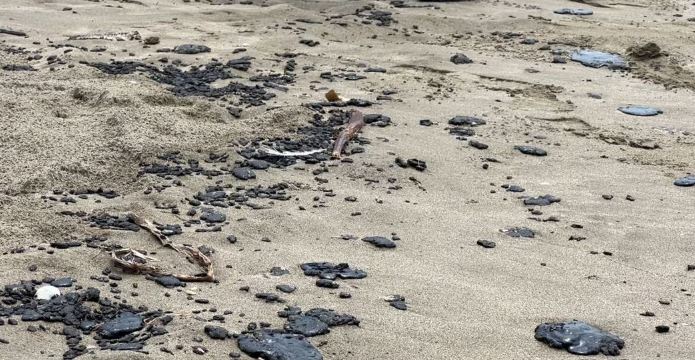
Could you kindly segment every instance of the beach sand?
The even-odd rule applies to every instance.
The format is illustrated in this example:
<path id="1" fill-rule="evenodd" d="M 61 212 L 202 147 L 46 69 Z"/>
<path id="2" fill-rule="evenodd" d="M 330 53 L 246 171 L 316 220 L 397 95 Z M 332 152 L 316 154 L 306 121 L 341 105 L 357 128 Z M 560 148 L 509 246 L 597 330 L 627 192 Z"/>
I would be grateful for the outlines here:
<path id="1" fill-rule="evenodd" d="M 686 1 L 595 1 L 590 5 L 566 1 L 518 1 L 408 2 L 422 8 L 395 8 L 386 1 L 252 1 L 253 5 L 165 0 L 115 1 L 71 1 L 5 0 L 0 3 L 0 28 L 25 31 L 26 37 L 0 34 L 0 65 L 29 64 L 37 71 L 0 71 L 0 283 L 71 276 L 81 287 L 95 287 L 110 298 L 109 285 L 89 278 L 113 266 L 108 251 L 82 246 L 48 253 L 37 247 L 104 234 L 112 244 L 158 252 L 157 258 L 180 262 L 145 233 L 98 229 L 78 217 L 60 215 L 63 210 L 116 214 L 132 213 L 165 224 L 182 224 L 190 207 L 185 200 L 217 182 L 246 187 L 287 183 L 291 201 L 256 200 L 266 209 L 222 208 L 228 220 L 220 232 L 197 232 L 185 227 L 183 234 L 170 237 L 174 242 L 210 246 L 218 283 L 191 283 L 181 291 L 166 289 L 140 275 L 124 274 L 118 285 L 126 302 L 174 312 L 168 334 L 148 340 L 145 353 L 99 351 L 90 335 L 82 341 L 93 349 L 83 359 L 197 359 L 190 346 L 203 344 L 209 351 L 204 357 L 221 359 L 238 350 L 235 340 L 210 340 L 202 331 L 213 314 L 194 310 L 232 311 L 222 326 L 238 334 L 251 322 L 266 322 L 279 329 L 285 322 L 276 313 L 287 305 L 328 308 L 360 318 L 360 326 L 334 327 L 329 334 L 311 339 L 326 359 L 570 359 L 578 357 L 534 340 L 534 327 L 543 322 L 581 320 L 624 338 L 623 359 L 695 359 L 692 294 L 695 274 L 685 269 L 695 262 L 695 188 L 673 186 L 673 181 L 695 170 L 695 22 L 695 6 Z M 224 165 L 204 162 L 210 152 L 229 154 L 229 163 L 242 158 L 236 151 L 251 138 L 293 137 L 315 114 L 302 104 L 321 101 L 330 88 L 345 98 L 367 99 L 377 103 L 360 111 L 390 116 L 391 127 L 365 126 L 360 136 L 371 141 L 350 162 L 325 161 L 327 173 L 313 174 L 324 165 L 303 164 L 257 172 L 257 179 L 242 182 L 230 175 L 180 177 L 182 184 L 146 194 L 146 188 L 172 182 L 152 175 L 140 176 L 141 164 L 158 161 L 156 157 L 175 150 L 211 169 Z M 173 96 L 168 87 L 141 74 L 110 75 L 82 63 L 132 60 L 160 66 L 162 57 L 192 65 L 252 55 L 249 72 L 235 71 L 243 83 L 253 74 L 281 73 L 287 61 L 276 53 L 298 52 L 295 82 L 264 105 L 245 109 L 237 120 L 215 99 Z M 27 322 L 0 327 L 2 359 L 60 358 L 67 349 L 60 324 L 44 323 L 48 331 L 26 332 Z M 314 261 L 346 262 L 369 273 L 365 279 L 338 281 L 340 289 L 317 288 L 315 278 L 304 276 L 298 265 Z M 576 62 L 551 63 L 553 48 L 563 55 L 580 47 L 623 54 L 632 66 L 630 73 L 586 67 Z M 476 127 L 474 139 L 490 146 L 478 151 L 449 133 L 447 121 L 456 115 L 480 117 L 488 124 Z M 104 187 L 123 195 L 111 200 L 92 195 L 69 204 L 46 199 L 56 191 Z M 143 40 L 68 40 L 74 35 L 136 32 L 140 38 L 159 36 L 158 45 L 143 46 Z M 391 13 L 395 21 L 386 27 L 353 14 L 368 4 Z M 253 296 L 259 292 L 274 292 L 278 283 L 298 286 L 293 294 L 279 294 L 287 303 L 264 303 Z M 563 199 L 532 214 L 519 197 L 547 194 Z M 665 54 L 652 60 L 629 57 L 627 48 L 655 42 Z M 628 104 L 652 105 L 664 111 L 656 117 L 633 117 L 615 110 Z M 396 249 L 376 249 L 358 238 L 396 233 Z M 210 53 L 185 55 L 155 51 L 187 43 L 207 45 Z M 583 17 L 553 14 L 558 7 L 591 7 L 595 15 Z M 394 158 L 426 160 L 426 172 L 395 166 Z M 512 238 L 500 230 L 525 226 L 537 232 L 533 239 Z M 516 145 L 535 145 L 548 151 L 545 157 L 526 156 L 514 149 Z M 322 72 L 359 74 L 367 77 L 357 81 L 320 78 Z M 407 312 L 390 307 L 384 298 L 396 294 L 406 297 Z M 448 60 L 456 53 L 465 53 L 474 63 L 457 65 Z M 177 204 L 180 214 L 155 207 L 155 203 Z M 475 245 L 479 238 L 497 242 L 493 250 Z M 506 192 L 502 184 L 522 185 L 524 193 Z M 274 265 L 291 272 L 279 277 L 268 274 Z M 56 46 L 65 44 L 106 50 L 98 52 Z M 375 101 L 385 90 L 395 90 L 391 100 Z M 655 325 L 671 325 L 670 333 L 656 334 Z M 314 48 L 298 43 L 302 38 L 320 41 Z M 369 67 L 381 67 L 387 72 L 363 72 Z M 65 64 L 46 63 L 53 54 Z M 238 236 L 235 245 L 225 240 L 230 233 Z M 434 126 L 419 126 L 420 119 L 430 119 Z M 340 299 L 338 292 L 350 292 L 352 299 Z M 527 37 L 539 40 L 537 44 L 521 44 Z M 339 239 L 348 233 L 358 240 Z"/>

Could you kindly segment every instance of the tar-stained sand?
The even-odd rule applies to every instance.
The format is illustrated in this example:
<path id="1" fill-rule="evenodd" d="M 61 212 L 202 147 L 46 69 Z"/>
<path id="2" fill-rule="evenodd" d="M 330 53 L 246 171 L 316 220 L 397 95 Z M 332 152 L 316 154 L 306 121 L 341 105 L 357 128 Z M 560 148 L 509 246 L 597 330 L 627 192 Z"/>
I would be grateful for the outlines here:
<path id="1" fill-rule="evenodd" d="M 28 37 L 0 33 L 0 65 L 29 64 L 37 71 L 0 71 L 0 252 L 0 285 L 47 277 L 74 277 L 79 285 L 97 287 L 109 298 L 109 285 L 89 279 L 111 265 L 109 253 L 84 246 L 48 253 L 31 246 L 107 234 L 109 243 L 157 252 L 158 258 L 177 261 L 145 233 L 94 229 L 78 217 L 59 215 L 62 210 L 117 214 L 133 213 L 167 225 L 188 221 L 189 198 L 215 183 L 250 186 L 289 183 L 290 201 L 255 200 L 268 209 L 225 208 L 229 223 L 219 232 L 195 232 L 189 227 L 173 241 L 216 249 L 212 257 L 219 282 L 190 284 L 185 289 L 195 296 L 164 288 L 138 275 L 127 275 L 117 284 L 128 303 L 174 311 L 168 334 L 150 339 L 144 353 L 94 351 L 84 359 L 190 359 L 193 345 L 206 346 L 209 358 L 221 359 L 238 350 L 235 340 L 212 340 L 202 331 L 213 314 L 191 311 L 214 308 L 233 311 L 222 326 L 238 334 L 251 322 L 265 321 L 280 329 L 285 322 L 275 314 L 286 305 L 331 308 L 360 318 L 360 326 L 342 326 L 311 340 L 327 359 L 569 359 L 577 357 L 534 340 L 534 327 L 545 322 L 580 320 L 620 336 L 626 343 L 620 359 L 695 359 L 692 296 L 695 272 L 685 271 L 695 260 L 695 187 L 675 187 L 672 181 L 695 171 L 695 22 L 695 6 L 686 1 L 595 1 L 591 5 L 567 1 L 486 1 L 436 2 L 437 8 L 393 8 L 388 1 L 253 1 L 254 6 L 226 0 L 224 5 L 174 0 L 75 1 L 4 0 L 0 6 L 0 28 L 24 31 Z M 349 162 L 327 161 L 328 172 L 311 173 L 322 165 L 303 164 L 257 172 L 257 179 L 243 182 L 230 175 L 181 177 L 182 185 L 144 194 L 146 188 L 173 181 L 150 175 L 138 176 L 140 164 L 156 161 L 158 156 L 174 150 L 208 168 L 224 166 L 204 162 L 210 152 L 230 154 L 229 166 L 241 158 L 236 151 L 256 137 L 296 137 L 295 129 L 308 123 L 314 112 L 301 104 L 322 101 L 330 88 L 345 98 L 367 99 L 378 103 L 361 111 L 389 115 L 393 125 L 364 127 L 361 136 L 372 141 Z M 216 100 L 176 96 L 144 74 L 109 75 L 82 63 L 129 59 L 163 67 L 163 57 L 193 65 L 252 56 L 252 67 L 233 81 L 247 82 L 249 75 L 282 72 L 287 60 L 275 54 L 297 52 L 296 81 L 263 106 L 248 108 L 237 120 Z M 2 358 L 27 359 L 60 358 L 67 349 L 58 324 L 43 324 L 50 330 L 30 333 L 23 322 L 0 327 Z M 338 281 L 340 289 L 317 288 L 313 277 L 303 276 L 299 264 L 316 261 L 345 262 L 368 273 L 366 279 Z M 623 54 L 633 67 L 631 73 L 585 67 L 576 62 L 552 63 L 554 48 L 562 56 L 579 47 Z M 448 133 L 446 121 L 457 115 L 486 119 L 471 139 L 490 146 L 482 151 Z M 123 195 L 111 200 L 92 195 L 71 205 L 44 199 L 55 191 L 102 187 Z M 134 32 L 160 38 L 160 44 L 144 47 L 142 40 L 68 40 L 72 35 Z M 393 13 L 390 27 L 365 23 L 354 11 L 368 4 Z M 533 215 L 518 197 L 551 194 L 562 201 L 539 208 L 543 215 Z M 664 113 L 654 117 L 633 117 L 616 110 L 630 104 L 658 107 Z M 155 52 L 187 43 L 207 45 L 212 52 L 193 55 Z M 657 43 L 662 56 L 647 59 L 628 55 L 628 47 Z M 396 248 L 379 249 L 359 239 L 397 234 Z M 553 14 L 558 7 L 591 7 L 595 15 L 583 17 Z M 425 160 L 425 172 L 394 165 L 395 157 Z M 534 238 L 512 238 L 499 230 L 525 226 L 537 232 Z M 327 81 L 321 72 L 364 74 L 367 79 Z M 520 145 L 543 147 L 548 156 L 526 156 L 513 148 Z M 277 292 L 287 304 L 266 303 L 253 296 L 260 292 Z M 396 310 L 383 299 L 396 294 L 405 297 L 408 311 Z M 462 52 L 474 63 L 455 65 L 448 59 Z M 292 295 L 275 291 L 278 283 L 298 286 Z M 155 207 L 155 202 L 177 204 L 180 214 Z M 273 266 L 288 268 L 291 274 L 278 277 L 268 274 Z M 475 243 L 482 238 L 496 242 L 496 248 L 483 248 Z M 107 50 L 98 52 L 54 46 L 64 44 Z M 502 184 L 520 185 L 524 193 L 506 192 Z M 397 90 L 390 100 L 375 101 L 386 90 Z M 671 325 L 670 333 L 656 334 L 656 325 Z M 298 42 L 306 39 L 320 42 L 311 48 Z M 385 73 L 363 71 L 369 67 L 384 67 Z M 209 299 L 209 304 L 196 303 L 187 297 Z M 531 46 L 520 43 L 528 37 L 539 41 Z M 430 119 L 434 126 L 419 126 L 421 119 Z M 535 221 L 553 216 L 560 221 Z M 48 65 L 51 54 L 60 60 Z M 236 234 L 235 245 L 225 238 Z"/>

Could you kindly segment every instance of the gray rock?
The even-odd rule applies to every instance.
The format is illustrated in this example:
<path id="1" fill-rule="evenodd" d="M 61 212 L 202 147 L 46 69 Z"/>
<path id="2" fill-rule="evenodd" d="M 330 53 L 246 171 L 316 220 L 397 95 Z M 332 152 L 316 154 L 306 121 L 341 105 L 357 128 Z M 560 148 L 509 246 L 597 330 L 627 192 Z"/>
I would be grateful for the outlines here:
<path id="1" fill-rule="evenodd" d="M 229 333 L 226 329 L 219 326 L 209 325 L 205 325 L 204 330 L 205 334 L 209 336 L 210 338 L 219 340 L 223 340 L 229 337 Z"/>
<path id="2" fill-rule="evenodd" d="M 547 154 L 548 153 L 544 150 L 540 148 L 531 146 L 515 146 L 514 148 L 522 153 L 527 155 L 540 156 L 546 156 Z"/>
<path id="3" fill-rule="evenodd" d="M 118 316 L 118 317 L 103 324 L 99 331 L 99 335 L 107 339 L 111 339 L 118 338 L 144 328 L 144 322 L 142 316 L 135 314 L 126 312 Z"/>
<path id="4" fill-rule="evenodd" d="M 212 50 L 210 48 L 204 45 L 194 44 L 182 44 L 184 45 L 179 45 L 174 48 L 174 52 L 180 54 L 195 54 L 209 52 Z"/>
<path id="5" fill-rule="evenodd" d="M 536 327 L 535 332 L 535 338 L 545 343 L 554 348 L 564 349 L 571 353 L 581 355 L 595 355 L 601 353 L 607 355 L 616 356 L 620 354 L 620 350 L 625 346 L 624 341 L 615 335 L 601 330 L 578 320 L 565 323 L 544 323 Z"/>
<path id="6" fill-rule="evenodd" d="M 695 175 L 691 175 L 680 178 L 674 181 L 674 185 L 678 186 L 685 187 L 695 186 Z"/>
<path id="7" fill-rule="evenodd" d="M 368 236 L 370 237 L 366 237 L 362 238 L 362 241 L 368 242 L 376 247 L 381 248 L 394 248 L 397 246 L 396 243 L 389 239 L 381 236 Z"/>
<path id="8" fill-rule="evenodd" d="M 239 168 L 234 168 L 232 171 L 232 175 L 241 180 L 246 180 L 255 179 L 256 177 L 255 173 L 249 168 L 247 167 L 237 167 Z"/>
<path id="9" fill-rule="evenodd" d="M 473 63 L 473 61 L 463 53 L 457 53 L 450 58 L 450 61 L 455 64 L 468 64 Z"/>
<path id="10" fill-rule="evenodd" d="M 629 106 L 619 107 L 618 110 L 626 114 L 636 116 L 655 116 L 663 113 L 663 111 L 659 109 L 651 107 L 646 106 L 632 105 L 627 105 Z"/>
<path id="11" fill-rule="evenodd" d="M 629 65 L 620 55 L 591 50 L 577 50 L 571 54 L 571 60 L 578 62 L 586 66 L 595 68 L 606 67 L 610 69 L 628 69 Z"/>
<path id="12" fill-rule="evenodd" d="M 291 334 L 276 330 L 264 330 L 249 334 L 245 334 L 238 337 L 238 345 L 241 351 L 253 358 L 259 358 L 265 360 L 323 360 L 323 356 L 303 335 Z"/>
<path id="13" fill-rule="evenodd" d="M 584 16 L 593 15 L 593 11 L 589 9 L 575 8 L 562 8 L 560 9 L 554 10 L 554 13 L 558 14 L 567 15 L 571 15 Z"/>
<path id="14" fill-rule="evenodd" d="M 284 329 L 289 332 L 303 335 L 309 337 L 326 334 L 330 332 L 329 326 L 316 317 L 301 315 L 297 316 L 291 316 Z"/>
<path id="15" fill-rule="evenodd" d="M 468 116 L 456 116 L 451 119 L 447 122 L 451 125 L 460 126 L 469 126 L 473 127 L 486 124 L 486 121 L 482 119 L 476 117 Z"/>

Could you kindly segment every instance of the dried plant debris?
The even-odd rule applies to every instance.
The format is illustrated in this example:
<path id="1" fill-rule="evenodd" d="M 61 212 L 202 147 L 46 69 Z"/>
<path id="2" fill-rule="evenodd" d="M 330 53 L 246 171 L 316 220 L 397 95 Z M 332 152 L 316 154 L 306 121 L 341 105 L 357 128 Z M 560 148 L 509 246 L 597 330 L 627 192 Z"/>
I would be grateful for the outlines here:
<path id="1" fill-rule="evenodd" d="M 159 241 L 161 245 L 172 249 L 185 257 L 190 261 L 198 264 L 205 272 L 194 274 L 175 274 L 167 272 L 160 267 L 152 264 L 157 260 L 132 249 L 122 249 L 114 250 L 111 254 L 112 259 L 116 265 L 126 270 L 137 273 L 161 277 L 166 276 L 170 276 L 185 282 L 212 282 L 215 278 L 211 259 L 200 250 L 188 245 L 181 245 L 173 243 L 150 221 L 134 215 L 130 215 L 129 218 L 140 227 L 146 230 L 151 234 Z"/>
<path id="2" fill-rule="evenodd" d="M 331 156 L 342 157 L 350 139 L 360 145 L 367 144 L 356 135 L 365 124 L 382 127 L 384 123 L 390 123 L 390 118 L 380 114 L 371 114 L 363 115 L 358 111 L 351 112 L 340 110 L 329 111 L 327 117 L 318 113 L 314 115 L 307 126 L 300 127 L 296 131 L 296 139 L 283 138 L 261 139 L 254 141 L 238 152 L 248 161 L 259 160 L 281 167 L 293 166 L 298 160 L 313 164 L 329 160 Z M 337 147 L 341 147 L 341 152 L 336 155 Z"/>
<path id="3" fill-rule="evenodd" d="M 336 158 L 340 158 L 343 151 L 348 142 L 355 137 L 356 137 L 358 132 L 365 126 L 365 122 L 363 114 L 356 110 L 351 113 L 350 118 L 348 122 L 346 127 L 340 132 L 335 142 L 332 154 L 332 157 Z"/>

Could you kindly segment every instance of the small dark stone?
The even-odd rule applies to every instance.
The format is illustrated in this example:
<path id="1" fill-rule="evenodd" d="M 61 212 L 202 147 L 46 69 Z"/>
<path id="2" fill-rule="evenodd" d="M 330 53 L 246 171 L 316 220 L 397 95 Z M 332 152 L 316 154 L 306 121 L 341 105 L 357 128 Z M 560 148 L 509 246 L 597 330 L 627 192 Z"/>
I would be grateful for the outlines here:
<path id="1" fill-rule="evenodd" d="M 99 331 L 99 335 L 108 339 L 118 338 L 144 328 L 144 322 L 142 316 L 126 312 L 119 315 L 118 317 L 103 324 Z"/>
<path id="2" fill-rule="evenodd" d="M 135 351 L 140 350 L 145 346 L 141 343 L 137 342 L 133 342 L 129 343 L 124 343 L 108 344 L 107 349 L 114 351 Z"/>
<path id="3" fill-rule="evenodd" d="M 25 310 L 21 317 L 21 320 L 29 322 L 30 321 L 37 321 L 41 319 L 42 315 L 36 311 L 35 311 L 31 309 L 27 309 L 29 310 Z"/>
<path id="4" fill-rule="evenodd" d="M 269 168 L 270 167 L 270 163 L 266 161 L 262 160 L 255 159 L 251 159 L 247 161 L 247 162 L 250 167 L 254 169 L 260 170 L 264 170 Z"/>
<path id="5" fill-rule="evenodd" d="M 289 270 L 281 268 L 276 266 L 277 267 L 272 267 L 270 271 L 270 274 L 274 276 L 280 276 L 285 275 L 290 273 Z"/>
<path id="6" fill-rule="evenodd" d="M 514 148 L 524 154 L 536 156 L 546 156 L 547 152 L 544 150 L 540 148 L 531 146 L 515 146 Z"/>
<path id="7" fill-rule="evenodd" d="M 489 147 L 488 145 L 475 140 L 470 140 L 469 143 L 470 146 L 477 149 L 484 150 L 488 148 Z"/>
<path id="8" fill-rule="evenodd" d="M 302 44 L 306 45 L 310 47 L 314 47 L 320 44 L 320 42 L 318 41 L 307 39 L 303 39 L 299 41 Z"/>
<path id="9" fill-rule="evenodd" d="M 385 237 L 379 236 L 368 236 L 370 237 L 366 237 L 362 238 L 362 241 L 368 242 L 378 248 L 394 248 L 396 247 L 396 243 L 389 239 Z"/>
<path id="10" fill-rule="evenodd" d="M 326 334 L 330 332 L 329 326 L 318 318 L 312 316 L 301 315 L 297 316 L 291 316 L 289 320 L 285 326 L 285 330 L 292 333 L 302 334 L 303 335 L 309 337 Z"/>
<path id="11" fill-rule="evenodd" d="M 226 239 L 227 239 L 228 242 L 233 244 L 237 242 L 238 240 L 236 236 L 232 234 L 233 235 L 228 235 Z"/>
<path id="12" fill-rule="evenodd" d="M 71 241 L 67 242 L 54 242 L 50 243 L 51 248 L 61 249 L 65 249 L 73 247 L 78 247 L 82 246 L 82 243 L 78 241 Z"/>
<path id="13" fill-rule="evenodd" d="M 160 43 L 160 38 L 156 36 L 149 36 L 151 37 L 146 37 L 143 42 L 144 42 L 145 45 L 156 45 Z"/>
<path id="14" fill-rule="evenodd" d="M 404 297 L 400 295 L 391 295 L 387 300 L 391 306 L 399 310 L 403 310 L 403 311 L 407 310 L 407 305 L 405 301 L 405 297 Z"/>
<path id="15" fill-rule="evenodd" d="M 657 325 L 655 328 L 656 332 L 659 333 L 666 333 L 670 331 L 670 327 L 666 325 Z"/>
<path id="16" fill-rule="evenodd" d="M 200 218 L 200 219 L 209 223 L 221 223 L 226 221 L 226 215 L 220 212 L 208 209 L 208 210 L 203 212 Z"/>
<path id="17" fill-rule="evenodd" d="M 427 166 L 425 161 L 420 160 L 413 158 L 407 160 L 407 164 L 411 167 L 419 171 L 423 171 L 426 170 Z"/>
<path id="18" fill-rule="evenodd" d="M 246 167 L 237 167 L 232 170 L 232 175 L 241 180 L 246 180 L 255 179 L 256 175 L 250 168 Z"/>
<path id="19" fill-rule="evenodd" d="M 315 317 L 319 319 L 331 327 L 337 326 L 352 325 L 356 326 L 360 324 L 360 320 L 351 315 L 345 314 L 339 314 L 332 310 L 321 308 L 313 308 L 305 313 L 306 316 L 310 316 Z"/>
<path id="20" fill-rule="evenodd" d="M 513 227 L 515 228 L 510 228 L 503 231 L 508 235 L 512 237 L 519 238 L 517 237 L 534 238 L 535 236 L 535 232 L 531 229 L 524 227 Z"/>
<path id="21" fill-rule="evenodd" d="M 317 287 L 328 288 L 334 289 L 339 288 L 339 284 L 338 284 L 331 280 L 325 279 L 320 279 L 316 281 L 316 285 Z"/>
<path id="22" fill-rule="evenodd" d="M 450 58 L 450 61 L 455 64 L 468 64 L 473 63 L 473 61 L 463 53 L 457 53 Z"/>
<path id="23" fill-rule="evenodd" d="M 565 57 L 559 56 L 553 56 L 552 63 L 562 64 L 566 64 L 567 63 L 567 59 Z"/>
<path id="24" fill-rule="evenodd" d="M 203 45 L 193 44 L 185 44 L 174 47 L 174 52 L 180 54 L 197 54 L 206 52 L 210 52 L 212 50 L 208 47 Z"/>
<path id="25" fill-rule="evenodd" d="M 214 339 L 223 340 L 229 337 L 230 335 L 228 331 L 224 328 L 219 326 L 209 325 L 204 326 L 204 331 L 210 338 Z"/>
<path id="26" fill-rule="evenodd" d="M 494 248 L 496 247 L 496 243 L 493 241 L 481 239 L 477 241 L 477 244 L 485 248 Z"/>
<path id="27" fill-rule="evenodd" d="M 539 42 L 537 39 L 533 38 L 525 38 L 519 43 L 527 45 L 533 45 Z"/>
<path id="28" fill-rule="evenodd" d="M 186 285 L 177 278 L 173 276 L 161 276 L 154 279 L 156 283 L 163 286 L 167 288 L 171 288 L 184 286 Z"/>
<path id="29" fill-rule="evenodd" d="M 460 126 L 468 126 L 475 127 L 481 125 L 485 125 L 486 121 L 482 119 L 476 117 L 468 116 L 455 116 L 448 121 L 449 125 Z"/>
<path id="30" fill-rule="evenodd" d="M 68 277 L 64 277 L 66 278 L 60 278 L 55 280 L 50 283 L 52 286 L 59 287 L 68 287 L 72 286 L 73 282 L 73 279 Z"/>
<path id="31" fill-rule="evenodd" d="M 419 124 L 422 126 L 432 126 L 433 124 L 433 122 L 431 120 L 427 119 L 423 119 L 419 121 Z"/>
<path id="32" fill-rule="evenodd" d="M 258 293 L 254 295 L 257 298 L 262 299 L 269 303 L 276 302 L 284 302 L 277 294 L 269 293 Z"/>
<path id="33" fill-rule="evenodd" d="M 537 197 L 524 199 L 524 204 L 528 206 L 547 206 L 561 201 L 561 199 L 551 195 L 545 195 Z"/>
<path id="34" fill-rule="evenodd" d="M 291 293 L 295 291 L 296 291 L 297 287 L 292 285 L 285 284 L 281 284 L 276 286 L 276 289 L 285 293 Z"/>

